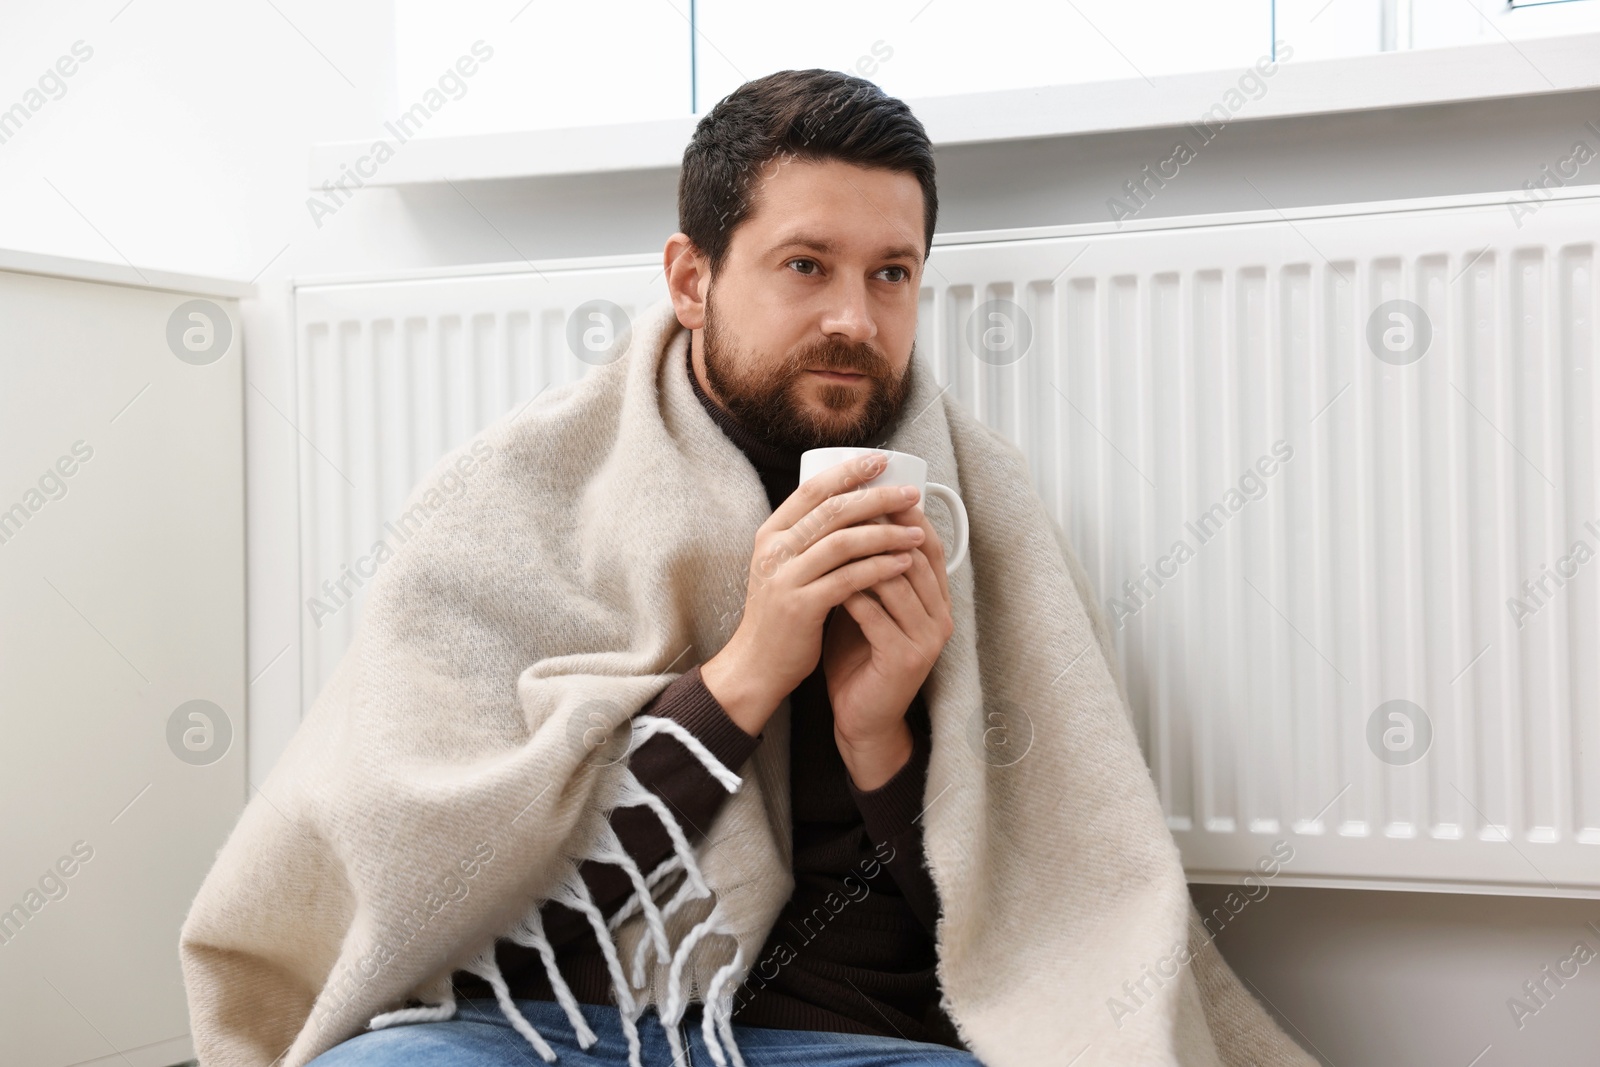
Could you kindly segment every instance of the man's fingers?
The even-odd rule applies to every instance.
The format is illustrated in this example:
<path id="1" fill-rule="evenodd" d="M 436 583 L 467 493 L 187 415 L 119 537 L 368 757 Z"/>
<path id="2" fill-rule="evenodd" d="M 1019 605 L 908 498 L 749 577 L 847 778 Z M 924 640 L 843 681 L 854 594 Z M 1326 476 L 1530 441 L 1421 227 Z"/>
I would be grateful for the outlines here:
<path id="1" fill-rule="evenodd" d="M 883 605 L 865 592 L 855 592 L 843 601 L 843 605 L 872 646 L 876 648 L 892 647 L 891 642 L 907 640 L 897 625 L 885 610 Z M 881 588 L 884 583 L 880 583 L 875 589 Z"/>
<path id="2" fill-rule="evenodd" d="M 881 582 L 898 575 L 916 560 L 902 552 L 875 555 L 853 561 L 826 574 L 806 587 L 817 595 L 825 596 L 833 605 L 842 605 L 852 596 L 861 595 Z"/>
<path id="3" fill-rule="evenodd" d="M 892 524 L 862 523 L 833 531 L 795 556 L 790 563 L 790 580 L 799 585 L 809 584 L 850 563 L 882 555 L 908 551 L 919 544 L 912 536 L 912 528 Z"/>
<path id="4" fill-rule="evenodd" d="M 935 622 L 946 612 L 948 594 L 942 589 L 938 578 L 942 568 L 935 569 L 932 559 L 919 548 L 913 552 L 913 565 L 902 574 L 909 582 L 920 602 L 928 619 Z"/>
<path id="5" fill-rule="evenodd" d="M 874 589 L 895 626 L 896 635 L 891 638 L 894 643 L 882 646 L 887 653 L 903 653 L 908 647 L 916 653 L 918 663 L 931 666 L 931 647 L 938 640 L 937 625 L 905 573 L 879 583 Z M 920 562 L 926 566 L 925 559 Z"/>
<path id="6" fill-rule="evenodd" d="M 943 598 L 949 601 L 948 579 L 945 568 L 946 554 L 941 540 L 938 536 L 918 501 L 902 511 L 890 513 L 889 520 L 900 525 L 920 525 L 925 531 L 924 539 L 918 547 L 927 557 Z"/>
<path id="7" fill-rule="evenodd" d="M 881 473 L 882 467 L 873 468 L 870 463 L 874 454 L 855 456 L 820 472 L 800 484 L 780 505 L 768 519 L 779 529 L 789 529 L 826 500 L 837 494 L 858 489 L 866 482 Z"/>

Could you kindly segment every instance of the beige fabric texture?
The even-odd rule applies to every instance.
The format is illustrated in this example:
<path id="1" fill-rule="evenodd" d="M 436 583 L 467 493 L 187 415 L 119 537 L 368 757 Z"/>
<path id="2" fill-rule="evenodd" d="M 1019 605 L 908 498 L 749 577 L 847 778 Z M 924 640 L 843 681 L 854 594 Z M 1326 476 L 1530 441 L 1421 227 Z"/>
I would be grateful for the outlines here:
<path id="1" fill-rule="evenodd" d="M 651 803 L 625 758 L 647 735 L 676 725 L 634 713 L 682 672 L 716 653 L 738 627 L 756 531 L 772 512 L 758 474 L 695 398 L 683 369 L 689 337 L 665 299 L 638 315 L 621 355 L 503 417 L 441 459 L 407 497 L 408 536 L 369 582 L 352 643 L 218 855 L 184 922 L 179 949 L 202 1067 L 297 1067 L 366 1028 L 447 1018 L 456 1010 L 449 974 L 467 966 L 504 989 L 490 950 L 500 936 L 546 951 L 538 911 L 549 899 L 591 908 L 576 864 L 620 854 L 606 821 L 614 804 Z M 1245 990 L 1203 931 L 1134 730 L 1107 629 L 1071 547 L 1033 489 L 1023 453 L 968 414 L 917 359 L 905 411 L 886 446 L 925 457 L 930 477 L 960 492 L 971 520 L 970 558 L 949 579 L 956 626 L 923 686 L 933 734 L 923 818 L 926 860 L 942 906 L 936 934 L 943 1002 L 968 1048 L 988 1067 L 1314 1064 Z M 702 1026 L 717 1063 L 743 1064 L 728 1021 L 733 996 L 792 889 L 787 699 L 745 768 L 723 768 L 702 746 L 696 754 L 732 793 L 702 842 L 647 872 L 629 871 L 637 890 L 598 940 L 613 947 L 613 991 L 625 1028 L 658 1025 L 639 1016 L 647 1004 L 675 1023 L 691 1001 L 706 1004 Z M 556 1055 L 507 1001 L 508 1018 L 548 1062 Z M 933 502 L 929 521 L 950 544 L 950 516 Z M 1004 717 L 1009 756 L 995 758 L 995 713 Z M 567 1002 L 569 1020 L 583 1039 L 582 1015 Z"/>

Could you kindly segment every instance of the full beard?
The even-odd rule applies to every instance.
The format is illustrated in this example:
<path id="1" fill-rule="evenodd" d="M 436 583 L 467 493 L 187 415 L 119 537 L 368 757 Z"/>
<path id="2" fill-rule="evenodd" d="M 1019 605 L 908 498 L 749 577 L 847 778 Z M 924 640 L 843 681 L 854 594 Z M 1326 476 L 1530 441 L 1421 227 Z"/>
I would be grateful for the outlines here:
<path id="1" fill-rule="evenodd" d="M 900 414 L 910 385 L 911 361 L 897 378 L 886 359 L 870 347 L 829 338 L 792 352 L 777 361 L 735 358 L 716 316 L 708 290 L 703 334 L 706 377 L 724 406 L 742 425 L 774 447 L 798 451 L 831 446 L 875 447 Z M 817 368 L 866 374 L 866 383 L 824 383 L 813 393 L 826 412 L 817 412 L 805 398 L 807 369 Z"/>

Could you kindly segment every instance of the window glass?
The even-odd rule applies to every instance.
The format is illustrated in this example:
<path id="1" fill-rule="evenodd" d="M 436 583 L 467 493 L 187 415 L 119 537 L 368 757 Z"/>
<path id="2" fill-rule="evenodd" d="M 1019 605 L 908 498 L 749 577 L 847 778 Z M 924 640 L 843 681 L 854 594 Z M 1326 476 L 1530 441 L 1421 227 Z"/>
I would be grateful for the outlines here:
<path id="1" fill-rule="evenodd" d="M 696 17 L 700 38 L 696 61 L 702 110 L 746 80 L 781 69 L 819 66 L 861 74 L 896 96 L 911 98 L 992 90 L 1149 77 L 1178 72 L 1245 67 L 1271 52 L 1269 6 L 1261 0 L 1214 0 L 1210 3 L 1130 3 L 1120 0 L 990 0 L 977 4 L 955 0 L 890 0 L 869 4 L 840 0 L 814 0 L 804 5 L 752 4 L 745 0 L 698 0 Z M 1160 32 L 1152 32 L 1153 8 L 1159 9 Z"/>
<path id="2" fill-rule="evenodd" d="M 1293 61 L 1518 40 L 1600 31 L 1600 0 L 1276 0 L 1157 0 L 1135 4 L 1122 0 L 855 0 L 814 0 L 804 5 L 755 0 L 606 0 L 576 5 L 534 0 L 394 0 L 394 114 L 414 110 L 424 136 L 620 123 L 701 114 L 744 81 L 785 68 L 821 67 L 860 74 L 903 98 L 1155 77 L 1188 72 L 1241 70 L 1272 54 L 1275 38 L 1289 45 L 1276 58 Z"/>
<path id="3" fill-rule="evenodd" d="M 433 110 L 423 133 L 428 136 L 550 128 L 639 121 L 690 114 L 689 0 L 602 0 L 592 3 L 553 3 L 548 0 L 450 0 L 395 0 L 395 113 L 403 113 L 446 80 L 446 105 Z M 454 80 L 447 76 L 463 55 L 475 60 L 475 73 L 460 79 L 465 90 L 456 96 Z M 493 56 L 477 63 L 471 47 L 480 39 Z"/>

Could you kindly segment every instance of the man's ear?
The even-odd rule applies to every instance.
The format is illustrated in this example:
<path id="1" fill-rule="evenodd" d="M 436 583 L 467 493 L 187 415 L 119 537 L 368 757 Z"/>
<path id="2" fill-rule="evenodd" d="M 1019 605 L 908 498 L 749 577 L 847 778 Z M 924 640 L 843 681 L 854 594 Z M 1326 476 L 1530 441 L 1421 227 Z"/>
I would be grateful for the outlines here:
<path id="1" fill-rule="evenodd" d="M 705 293 L 709 286 L 710 276 L 708 261 L 687 235 L 677 232 L 667 239 L 663 255 L 663 271 L 677 318 L 682 326 L 691 330 L 703 329 L 705 319 Z"/>

